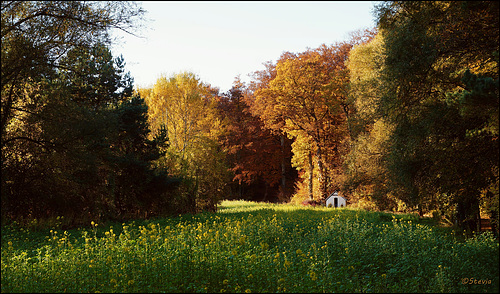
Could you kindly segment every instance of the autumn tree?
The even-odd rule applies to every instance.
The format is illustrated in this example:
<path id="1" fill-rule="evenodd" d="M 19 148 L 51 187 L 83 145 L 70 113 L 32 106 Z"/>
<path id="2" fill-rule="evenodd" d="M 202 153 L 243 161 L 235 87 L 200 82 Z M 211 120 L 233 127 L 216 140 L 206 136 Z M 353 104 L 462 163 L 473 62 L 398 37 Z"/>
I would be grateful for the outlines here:
<path id="1" fill-rule="evenodd" d="M 169 140 L 169 146 L 166 150 L 166 155 L 160 161 L 160 166 L 168 167 L 175 175 L 184 179 L 183 190 L 178 191 L 182 194 L 180 206 L 191 212 L 202 210 L 210 210 L 215 211 L 219 200 L 224 196 L 228 177 L 224 154 L 219 143 L 219 137 L 226 131 L 217 109 L 217 92 L 208 85 L 201 82 L 193 73 L 184 72 L 168 77 L 160 77 L 145 98 L 149 110 L 148 117 L 153 136 L 164 129 Z"/>
<path id="2" fill-rule="evenodd" d="M 262 121 L 257 117 L 251 114 L 247 101 L 250 95 L 245 85 L 237 78 L 228 93 L 222 96 L 220 107 L 227 122 L 227 131 L 222 140 L 228 154 L 228 162 L 234 175 L 233 182 L 237 182 L 238 198 L 266 201 L 277 197 L 281 200 L 285 200 L 290 193 L 287 189 L 286 182 L 292 179 L 290 161 L 291 153 L 289 141 L 282 142 L 283 136 L 273 134 L 271 130 L 265 127 Z"/>
<path id="3" fill-rule="evenodd" d="M 261 111 L 261 118 L 269 124 L 273 124 L 285 133 L 293 137 L 307 136 L 311 142 L 311 149 L 307 152 L 314 152 L 320 186 L 320 199 L 326 198 L 328 186 L 328 169 L 335 164 L 332 159 L 338 157 L 340 153 L 339 147 L 347 134 L 346 121 L 349 111 L 345 102 L 347 75 L 344 64 L 348 52 L 351 46 L 347 44 L 338 44 L 331 47 L 324 46 L 298 54 L 285 53 L 277 63 L 275 77 L 269 82 L 267 87 L 259 88 L 255 93 L 257 104 L 269 102 L 268 106 Z M 326 155 L 327 147 L 331 157 Z M 294 155 L 298 154 L 294 150 Z"/>

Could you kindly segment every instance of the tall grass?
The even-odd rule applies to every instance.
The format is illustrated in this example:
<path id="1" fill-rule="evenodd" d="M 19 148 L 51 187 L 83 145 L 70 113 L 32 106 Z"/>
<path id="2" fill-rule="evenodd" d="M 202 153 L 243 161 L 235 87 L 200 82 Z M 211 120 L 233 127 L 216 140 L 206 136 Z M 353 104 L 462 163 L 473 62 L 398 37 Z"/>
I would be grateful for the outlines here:
<path id="1" fill-rule="evenodd" d="M 249 292 L 499 292 L 499 242 L 487 233 L 465 241 L 451 231 L 420 223 L 415 215 L 394 215 L 350 209 L 307 208 L 291 205 L 268 204 L 240 201 L 224 201 L 219 212 L 107 225 L 92 224 L 89 228 L 61 232 L 54 229 L 36 233 L 11 226 L 2 228 L 1 275 L 2 292 Z"/>

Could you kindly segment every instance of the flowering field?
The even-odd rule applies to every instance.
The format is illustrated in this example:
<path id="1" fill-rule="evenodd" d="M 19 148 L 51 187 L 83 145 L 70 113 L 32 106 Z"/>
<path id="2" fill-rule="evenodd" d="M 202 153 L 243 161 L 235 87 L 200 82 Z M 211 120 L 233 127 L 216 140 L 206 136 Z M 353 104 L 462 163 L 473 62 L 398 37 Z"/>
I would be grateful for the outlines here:
<path id="1" fill-rule="evenodd" d="M 1 292 L 281 292 L 499 292 L 499 243 L 489 234 L 464 241 L 463 236 L 457 236 L 451 230 L 435 227 L 411 215 L 395 215 L 343 208 L 339 209 L 317 208 L 238 201 L 224 201 L 218 213 L 207 213 L 171 218 L 103 225 L 93 223 L 90 228 L 74 230 L 27 231 L 14 226 L 2 227 L 1 256 Z"/>

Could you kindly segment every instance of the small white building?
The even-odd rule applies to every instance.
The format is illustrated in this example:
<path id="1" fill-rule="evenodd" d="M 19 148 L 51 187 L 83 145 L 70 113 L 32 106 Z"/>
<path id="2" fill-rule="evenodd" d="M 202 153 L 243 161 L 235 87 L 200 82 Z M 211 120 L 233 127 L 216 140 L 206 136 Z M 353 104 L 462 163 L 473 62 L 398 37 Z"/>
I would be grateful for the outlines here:
<path id="1" fill-rule="evenodd" d="M 330 205 L 335 208 L 338 207 L 345 207 L 347 203 L 345 198 L 340 196 L 338 196 L 338 192 L 336 190 L 335 192 L 329 195 L 326 199 L 326 204 L 325 202 L 326 207 L 330 207 Z"/>

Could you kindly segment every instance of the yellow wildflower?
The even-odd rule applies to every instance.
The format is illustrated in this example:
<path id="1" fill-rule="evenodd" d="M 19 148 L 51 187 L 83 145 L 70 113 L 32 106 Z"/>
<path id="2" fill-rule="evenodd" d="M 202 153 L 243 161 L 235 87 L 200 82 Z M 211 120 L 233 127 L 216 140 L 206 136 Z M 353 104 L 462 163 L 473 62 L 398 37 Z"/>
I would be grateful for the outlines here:
<path id="1" fill-rule="evenodd" d="M 247 237 L 243 236 L 239 239 L 239 242 L 242 246 L 245 242 L 246 238 Z"/>

